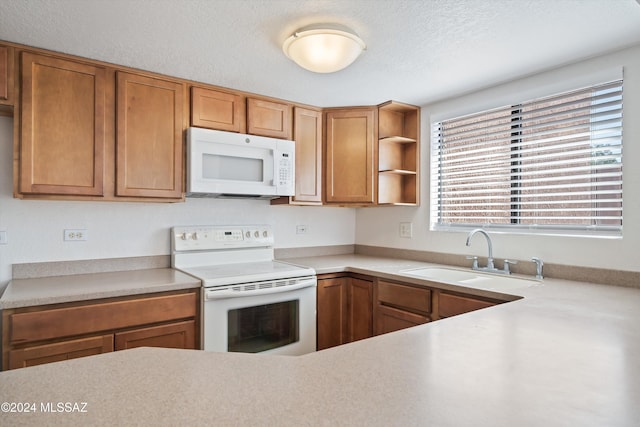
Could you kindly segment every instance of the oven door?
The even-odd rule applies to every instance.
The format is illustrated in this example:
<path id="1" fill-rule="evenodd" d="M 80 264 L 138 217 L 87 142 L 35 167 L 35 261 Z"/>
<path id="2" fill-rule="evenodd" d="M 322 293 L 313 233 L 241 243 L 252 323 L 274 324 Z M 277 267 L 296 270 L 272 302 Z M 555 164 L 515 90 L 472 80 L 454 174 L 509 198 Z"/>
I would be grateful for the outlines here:
<path id="1" fill-rule="evenodd" d="M 204 288 L 203 329 L 203 343 L 205 351 L 236 352 L 298 355 L 314 352 L 316 348 L 316 276 L 302 278 L 262 282 L 213 288 Z"/>

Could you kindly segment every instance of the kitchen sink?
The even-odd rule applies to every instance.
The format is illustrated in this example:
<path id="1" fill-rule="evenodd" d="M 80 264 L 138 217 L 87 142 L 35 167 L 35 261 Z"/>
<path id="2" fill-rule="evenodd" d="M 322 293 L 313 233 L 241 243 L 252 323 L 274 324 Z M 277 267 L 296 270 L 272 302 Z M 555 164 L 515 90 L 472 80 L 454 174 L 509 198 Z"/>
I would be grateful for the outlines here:
<path id="1" fill-rule="evenodd" d="M 500 291 L 526 288 L 531 286 L 540 284 L 540 281 L 510 276 L 484 273 L 473 270 L 466 270 L 438 267 L 424 267 L 411 269 L 401 270 L 400 273 L 411 276 L 418 277 L 433 281 L 466 286 Z"/>

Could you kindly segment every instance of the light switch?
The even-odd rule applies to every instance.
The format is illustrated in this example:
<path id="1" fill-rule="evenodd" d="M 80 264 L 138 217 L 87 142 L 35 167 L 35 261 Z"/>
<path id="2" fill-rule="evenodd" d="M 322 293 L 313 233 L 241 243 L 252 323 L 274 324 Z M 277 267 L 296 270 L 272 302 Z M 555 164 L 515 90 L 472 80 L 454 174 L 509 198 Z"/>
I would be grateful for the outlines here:
<path id="1" fill-rule="evenodd" d="M 8 244 L 8 236 L 7 231 L 3 231 L 0 231 L 0 245 L 4 245 Z"/>

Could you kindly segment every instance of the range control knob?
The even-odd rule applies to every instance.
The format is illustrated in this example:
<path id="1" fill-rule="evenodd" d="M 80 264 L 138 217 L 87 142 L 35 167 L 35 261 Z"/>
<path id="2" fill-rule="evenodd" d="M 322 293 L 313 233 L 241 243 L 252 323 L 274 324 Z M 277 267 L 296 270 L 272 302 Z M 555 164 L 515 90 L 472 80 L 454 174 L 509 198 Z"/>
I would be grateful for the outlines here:
<path id="1" fill-rule="evenodd" d="M 255 237 L 258 238 L 260 237 L 259 231 L 255 231 L 254 234 Z"/>
<path id="2" fill-rule="evenodd" d="M 199 237 L 197 232 L 193 232 L 195 233 L 192 233 L 192 239 L 194 240 L 198 240 L 198 236 Z"/>
<path id="3" fill-rule="evenodd" d="M 250 231 L 246 231 L 245 235 L 248 239 L 249 238 L 251 237 L 251 233 Z"/>
<path id="4" fill-rule="evenodd" d="M 180 238 L 182 240 L 187 240 L 188 238 L 188 234 L 186 233 L 181 233 Z"/>
<path id="5" fill-rule="evenodd" d="M 263 237 L 266 238 L 268 237 L 268 232 L 269 231 L 265 230 L 263 232 Z"/>

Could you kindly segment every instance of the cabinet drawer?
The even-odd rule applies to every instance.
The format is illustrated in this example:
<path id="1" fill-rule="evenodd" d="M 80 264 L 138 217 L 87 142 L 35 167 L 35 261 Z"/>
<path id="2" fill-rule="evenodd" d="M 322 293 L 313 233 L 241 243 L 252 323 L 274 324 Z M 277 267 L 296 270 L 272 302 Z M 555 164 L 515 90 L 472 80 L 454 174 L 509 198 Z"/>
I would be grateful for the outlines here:
<path id="1" fill-rule="evenodd" d="M 9 369 L 14 369 L 77 358 L 110 352 L 114 350 L 114 342 L 113 335 L 106 335 L 43 345 L 11 351 L 9 355 Z"/>
<path id="2" fill-rule="evenodd" d="M 157 347 L 187 349 L 195 349 L 195 320 L 187 321 L 151 327 L 124 332 L 116 333 L 115 338 L 115 350 L 121 350 L 139 347 Z"/>
<path id="3" fill-rule="evenodd" d="M 431 290 L 424 288 L 420 288 L 403 285 L 382 281 L 378 281 L 378 302 L 381 303 L 424 313 L 431 313 Z"/>
<path id="4" fill-rule="evenodd" d="M 440 317 L 449 317 L 480 309 L 490 307 L 497 304 L 496 303 L 472 298 L 442 293 L 440 293 L 439 300 L 438 313 Z"/>
<path id="5" fill-rule="evenodd" d="M 9 319 L 9 341 L 14 344 L 91 333 L 192 317 L 196 317 L 197 305 L 197 296 L 194 291 L 186 294 L 168 295 L 92 304 L 12 314 Z"/>
<path id="6" fill-rule="evenodd" d="M 389 307 L 381 306 L 377 308 L 376 327 L 376 335 L 384 334 L 391 332 L 426 323 L 430 321 L 428 317 L 412 313 Z"/>

